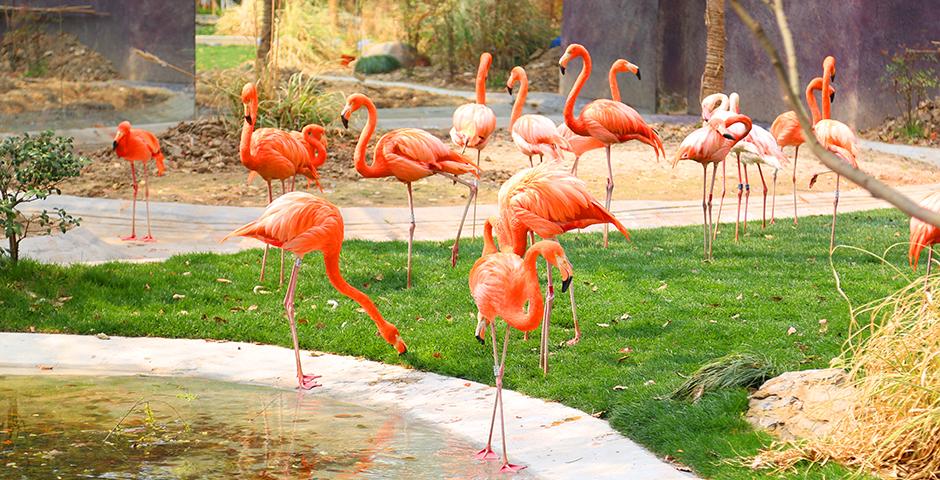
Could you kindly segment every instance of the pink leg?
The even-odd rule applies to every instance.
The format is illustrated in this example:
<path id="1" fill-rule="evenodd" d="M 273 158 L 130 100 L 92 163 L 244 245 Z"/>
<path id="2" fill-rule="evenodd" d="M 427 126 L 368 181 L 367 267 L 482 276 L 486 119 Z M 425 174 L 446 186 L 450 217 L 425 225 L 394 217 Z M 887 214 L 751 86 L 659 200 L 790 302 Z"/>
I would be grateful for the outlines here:
<path id="1" fill-rule="evenodd" d="M 929 245 L 928 249 L 927 264 L 925 278 L 925 291 L 929 291 L 929 278 L 932 262 L 933 245 Z"/>
<path id="2" fill-rule="evenodd" d="M 798 225 L 797 199 L 797 175 L 796 177 L 799 146 L 798 144 L 795 148 L 795 151 L 793 165 L 793 173 L 792 178 L 794 214 L 794 225 Z"/>
<path id="3" fill-rule="evenodd" d="M 718 231 L 720 227 L 720 220 L 723 207 L 724 200 L 726 195 L 726 180 L 727 160 L 722 160 L 723 180 L 722 185 L 722 189 L 718 212 L 714 228 L 713 227 L 712 243 L 717 236 Z"/>
<path id="4" fill-rule="evenodd" d="M 500 371 L 496 337 L 495 323 L 491 329 L 491 340 L 494 360 L 493 371 L 497 384 L 497 394 L 494 400 L 494 405 L 491 418 L 491 425 L 486 446 L 475 454 L 475 458 L 482 460 L 494 460 L 498 458 L 491 446 L 497 408 L 500 403 L 500 397 L 499 386 L 501 383 Z M 482 315 L 479 320 L 483 322 Z M 481 337 L 478 334 L 478 339 Z"/>
<path id="5" fill-rule="evenodd" d="M 605 148 L 606 152 L 608 169 L 608 176 L 606 190 L 606 195 L 605 208 L 610 212 L 612 197 L 612 192 L 614 188 L 611 157 L 611 148 L 609 144 Z M 604 226 L 604 235 L 603 233 L 604 247 L 608 248 L 608 237 L 609 223 L 605 221 Z"/>
<path id="6" fill-rule="evenodd" d="M 266 243 L 265 245 L 261 265 L 261 271 L 259 281 L 264 281 L 266 263 L 269 247 Z M 268 195 L 269 199 L 268 206 L 273 200 L 273 194 L 271 182 L 270 180 L 267 180 L 268 191 Z"/>
<path id="7" fill-rule="evenodd" d="M 530 164 L 530 168 L 535 166 L 533 162 L 531 154 L 530 156 L 529 154 L 528 159 Z"/>
<path id="8" fill-rule="evenodd" d="M 410 289 L 412 286 L 412 255 L 414 231 L 416 227 L 416 223 L 414 214 L 413 199 L 412 186 L 410 182 L 406 184 L 407 188 L 409 209 L 410 209 L 411 220 L 409 230 L 409 235 L 407 257 L 407 271 L 406 288 Z"/>
<path id="9" fill-rule="evenodd" d="M 773 187 L 771 195 L 772 202 L 771 203 L 771 217 L 770 224 L 773 225 L 775 224 L 775 208 L 776 192 L 777 178 L 779 170 L 775 169 L 772 177 L 773 183 Z"/>
<path id="10" fill-rule="evenodd" d="M 575 332 L 575 336 L 571 339 L 566 342 L 567 345 L 570 346 L 576 345 L 580 341 L 581 337 L 581 331 L 577 317 L 577 309 L 575 300 L 574 289 L 574 283 L 572 282 L 569 286 L 569 295 L 570 301 Z"/>
<path id="11" fill-rule="evenodd" d="M 840 184 L 840 175 L 836 175 L 835 191 L 834 202 L 833 217 L 831 229 L 830 246 L 829 252 L 831 256 L 834 249 L 834 242 L 836 225 L 837 211 L 839 200 L 839 196 L 840 192 L 839 188 Z"/>
<path id="12" fill-rule="evenodd" d="M 132 177 L 133 196 L 132 199 L 132 230 L 130 235 L 125 237 L 121 237 L 121 240 L 127 241 L 132 240 L 136 240 L 136 202 L 138 191 L 138 183 L 136 177 L 136 172 L 133 160 L 130 162 Z"/>
<path id="13" fill-rule="evenodd" d="M 760 164 L 757 164 L 757 168 L 760 175 L 761 180 L 763 187 L 763 207 L 762 228 L 766 228 L 766 207 L 767 207 L 766 203 L 768 192 L 767 184 L 763 175 L 762 170 Z"/>
<path id="14" fill-rule="evenodd" d="M 279 282 L 279 286 L 283 286 L 284 280 L 284 250 L 279 248 L 280 252 L 280 263 Z M 285 180 L 283 179 L 281 180 L 282 188 L 282 195 L 287 193 Z M 295 177 L 291 176 L 291 182 L 293 183 Z"/>
<path id="15" fill-rule="evenodd" d="M 702 200 L 703 214 L 703 220 L 704 238 L 703 242 L 704 260 L 708 261 L 709 243 L 711 235 L 711 231 L 708 220 L 707 205 L 707 164 L 702 164 L 703 168 L 703 196 Z"/>
<path id="16" fill-rule="evenodd" d="M 746 233 L 747 225 L 747 221 L 749 206 L 750 187 L 749 182 L 749 178 L 748 173 L 747 164 L 743 165 L 745 180 L 745 199 L 744 216 L 742 228 L 743 233 Z"/>
<path id="17" fill-rule="evenodd" d="M 475 201 L 478 190 L 478 184 L 476 180 L 468 181 L 451 174 L 439 172 L 439 174 L 449 178 L 455 182 L 460 183 L 468 187 L 470 195 L 466 205 L 459 225 L 454 244 L 452 248 L 452 267 L 455 267 L 457 261 L 459 249 L 459 242 L 461 234 L 470 205 Z"/>
<path id="18" fill-rule="evenodd" d="M 475 228 L 477 221 L 477 206 L 478 200 L 476 196 L 474 196 L 473 207 L 472 223 L 471 227 L 472 229 L 471 234 L 471 238 L 475 238 Z M 476 165 L 479 169 L 481 152 L 480 149 L 477 149 L 477 156 Z"/>
<path id="19" fill-rule="evenodd" d="M 575 158 L 572 168 L 571 173 L 572 175 L 577 176 L 577 171 L 578 163 L 581 155 L 577 155 Z"/>
<path id="20" fill-rule="evenodd" d="M 504 339 L 502 355 L 496 382 L 497 386 L 497 397 L 499 404 L 499 409 L 501 424 L 502 450 L 503 452 L 503 463 L 500 469 L 500 473 L 515 473 L 527 467 L 523 465 L 513 464 L 509 462 L 506 441 L 505 427 L 503 405 L 502 390 L 505 361 L 507 353 L 509 336 L 510 332 L 509 325 L 506 325 L 506 331 Z"/>
<path id="21" fill-rule="evenodd" d="M 552 270 L 551 265 L 546 263 L 547 271 L 547 284 L 548 284 L 544 310 L 541 327 L 540 354 L 540 366 L 543 370 L 543 375 L 547 375 L 548 371 L 548 360 L 550 317 L 553 306 L 554 298 L 554 290 L 552 278 Z"/>
<path id="22" fill-rule="evenodd" d="M 717 170 L 718 164 L 714 162 L 711 184 L 708 196 L 708 231 L 711 231 L 713 223 L 712 216 L 712 204 L 714 187 L 717 174 Z M 710 260 L 712 258 L 712 254 L 713 242 L 709 242 L 709 249 L 708 254 Z"/>
<path id="23" fill-rule="evenodd" d="M 743 181 L 743 177 L 741 169 L 740 154 L 736 154 L 737 156 L 738 180 L 739 180 L 738 189 L 738 200 L 737 215 L 735 227 L 735 242 L 738 242 L 739 238 L 739 228 L 741 213 L 741 208 L 744 184 Z"/>
<path id="24" fill-rule="evenodd" d="M 141 241 L 148 242 L 156 242 L 151 231 L 151 224 L 149 204 L 149 162 L 144 162 L 143 166 L 145 197 L 145 203 L 147 223 L 147 235 Z"/>
<path id="25" fill-rule="evenodd" d="M 297 376 L 300 389 L 308 390 L 321 385 L 314 380 L 321 376 L 303 374 L 300 355 L 299 343 L 294 315 L 295 311 L 294 300 L 297 279 L 302 260 L 301 258 L 297 258 L 294 265 L 289 282 L 288 290 L 284 300 L 284 305 L 289 321 L 295 355 Z"/>

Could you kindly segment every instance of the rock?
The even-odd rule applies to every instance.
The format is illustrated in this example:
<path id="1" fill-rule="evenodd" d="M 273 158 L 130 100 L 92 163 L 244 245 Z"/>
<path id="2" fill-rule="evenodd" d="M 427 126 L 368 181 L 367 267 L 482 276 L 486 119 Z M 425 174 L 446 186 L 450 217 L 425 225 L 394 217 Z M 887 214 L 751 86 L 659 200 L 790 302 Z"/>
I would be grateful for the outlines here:
<path id="1" fill-rule="evenodd" d="M 388 55 L 397 59 L 403 68 L 411 68 L 421 61 L 423 61 L 415 47 L 403 42 L 382 42 L 378 43 L 371 43 L 364 46 L 361 57 L 380 55 Z"/>
<path id="2" fill-rule="evenodd" d="M 846 415 L 855 391 L 849 382 L 848 375 L 844 370 L 833 368 L 790 372 L 785 373 L 766 382 L 750 396 L 746 420 L 756 428 L 764 430 L 786 441 L 819 437 L 830 433 L 835 425 Z"/>

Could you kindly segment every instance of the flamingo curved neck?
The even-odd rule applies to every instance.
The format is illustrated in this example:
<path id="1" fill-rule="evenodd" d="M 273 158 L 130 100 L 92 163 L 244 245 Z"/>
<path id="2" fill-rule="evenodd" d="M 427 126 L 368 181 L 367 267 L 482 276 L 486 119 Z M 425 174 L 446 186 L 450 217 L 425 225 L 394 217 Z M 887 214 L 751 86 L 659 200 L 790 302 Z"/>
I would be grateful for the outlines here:
<path id="1" fill-rule="evenodd" d="M 831 102 L 828 94 L 832 73 L 832 69 L 827 64 L 823 74 L 821 89 L 822 115 L 821 119 L 831 119 Z"/>
<path id="2" fill-rule="evenodd" d="M 621 94 L 617 80 L 617 74 L 620 72 L 613 67 L 612 67 L 608 74 L 609 86 L 612 100 L 617 102 L 621 102 Z"/>
<path id="3" fill-rule="evenodd" d="M 574 116 L 574 109 L 577 98 L 580 92 L 590 75 L 592 67 L 592 62 L 589 54 L 584 50 L 579 49 L 572 53 L 574 56 L 581 57 L 583 61 L 583 67 L 569 93 L 563 113 L 565 122 L 570 129 L 576 134 L 584 136 L 590 136 L 585 124 L 581 118 Z"/>
<path id="4" fill-rule="evenodd" d="M 365 177 L 377 177 L 382 176 L 382 172 L 374 165 L 369 165 L 366 161 L 366 151 L 368 147 L 368 143 L 376 128 L 377 120 L 377 112 L 373 103 L 367 100 L 365 104 L 368 114 L 368 120 L 366 126 L 361 132 L 356 146 L 355 155 L 355 167 L 358 172 Z"/>
<path id="5" fill-rule="evenodd" d="M 805 94 L 807 103 L 811 113 L 813 126 L 821 120 L 819 107 L 815 97 L 814 92 L 819 87 L 816 87 L 815 82 L 811 82 L 807 87 Z M 822 94 L 825 98 L 825 89 Z"/>
<path id="6" fill-rule="evenodd" d="M 514 124 L 522 114 L 529 87 L 527 77 L 523 72 L 519 79 L 520 86 L 519 91 L 515 99 L 512 110 L 509 127 L 511 133 Z"/>
<path id="7" fill-rule="evenodd" d="M 494 242 L 493 237 L 493 226 L 491 221 L 487 220 L 485 223 L 483 236 L 484 246 L 481 256 L 486 256 L 497 252 L 497 248 Z"/>
<path id="8" fill-rule="evenodd" d="M 515 328 L 525 331 L 529 331 L 533 330 L 541 323 L 544 312 L 544 302 L 537 272 L 537 260 L 542 254 L 540 250 L 536 248 L 530 248 L 526 253 L 523 259 L 524 274 L 526 279 L 526 283 L 529 287 L 527 291 L 528 308 L 525 323 Z M 547 268 L 552 268 L 550 264 Z"/>
<path id="9" fill-rule="evenodd" d="M 307 138 L 307 143 L 311 145 L 314 149 L 316 153 L 315 157 L 312 160 L 312 167 L 317 168 L 324 164 L 326 159 L 327 153 L 326 149 L 322 142 L 316 139 L 312 138 Z"/>
<path id="10" fill-rule="evenodd" d="M 384 334 L 391 325 L 386 321 L 370 298 L 362 292 L 346 282 L 340 271 L 339 264 L 340 253 L 338 249 L 335 251 L 323 251 L 324 264 L 328 279 L 332 286 L 338 291 L 344 295 L 355 301 L 364 309 L 366 313 L 374 322 L 380 332 Z"/>
<path id="11" fill-rule="evenodd" d="M 485 58 L 481 58 L 481 59 L 476 78 L 475 88 L 476 94 L 476 103 L 483 105 L 486 103 L 486 79 L 489 68 L 489 61 Z"/>
<path id="12" fill-rule="evenodd" d="M 734 91 L 728 98 L 728 105 L 727 109 L 732 113 L 740 113 L 740 109 L 739 104 L 740 100 L 739 95 Z"/>
<path id="13" fill-rule="evenodd" d="M 254 132 L 254 123 L 250 123 L 248 120 L 244 120 L 239 147 L 240 158 L 243 165 L 250 170 L 254 171 L 254 159 L 251 153 L 251 146 L 252 136 Z M 254 122 L 257 122 L 257 102 L 256 100 L 249 103 L 249 116 L 254 119 Z"/>

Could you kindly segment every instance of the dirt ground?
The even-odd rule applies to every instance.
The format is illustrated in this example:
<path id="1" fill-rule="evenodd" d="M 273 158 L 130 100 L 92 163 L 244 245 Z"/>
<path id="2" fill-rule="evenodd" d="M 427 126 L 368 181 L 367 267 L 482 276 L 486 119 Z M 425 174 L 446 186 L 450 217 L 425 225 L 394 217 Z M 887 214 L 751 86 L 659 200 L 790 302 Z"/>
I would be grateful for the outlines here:
<path id="1" fill-rule="evenodd" d="M 51 110 L 67 110 L 79 116 L 84 111 L 117 111 L 140 108 L 167 100 L 172 94 L 163 88 L 130 86 L 111 82 L 86 82 L 70 81 L 51 78 L 27 78 L 1 77 L 0 82 L 0 115 L 13 115 Z"/>
<path id="2" fill-rule="evenodd" d="M 263 181 L 257 178 L 252 185 L 246 185 L 247 172 L 240 163 L 237 146 L 238 135 L 225 134 L 221 122 L 202 121 L 195 124 L 184 123 L 162 136 L 161 141 L 167 157 L 167 174 L 162 177 L 151 176 L 151 193 L 153 200 L 218 205 L 257 206 L 265 204 L 267 191 Z M 635 141 L 612 148 L 612 159 L 615 181 L 614 199 L 698 199 L 701 191 L 701 167 L 693 162 L 680 162 L 673 170 L 670 159 L 656 161 L 651 149 Z M 340 206 L 406 206 L 405 186 L 392 179 L 362 179 L 353 168 L 353 153 L 358 131 L 329 130 L 328 161 L 320 171 L 325 196 Z M 106 148 L 84 153 L 94 159 L 79 178 L 63 186 L 63 193 L 93 197 L 126 198 L 131 194 L 129 165 Z M 527 166 L 529 162 L 516 148 L 506 133 L 500 130 L 481 156 L 482 177 L 479 202 L 495 204 L 498 187 L 516 171 Z M 940 169 L 901 157 L 863 149 L 859 164 L 868 172 L 891 185 L 940 183 Z M 465 201 L 467 193 L 465 188 L 437 176 L 415 183 L 414 190 L 416 204 L 423 206 L 457 205 Z M 579 165 L 579 176 L 587 182 L 596 196 L 603 200 L 606 184 L 607 168 L 603 149 L 584 154 Z M 654 125 L 663 137 L 667 155 L 673 155 L 683 137 L 695 127 L 686 125 Z M 807 192 L 810 175 L 823 169 L 819 162 L 804 151 L 798 163 L 798 192 Z M 791 165 L 778 175 L 777 195 L 789 194 L 791 190 Z M 761 184 L 757 169 L 751 166 L 749 178 L 755 196 L 760 197 Z M 833 190 L 834 178 L 825 175 L 811 191 Z M 729 195 L 737 183 L 735 163 L 729 162 L 728 181 Z M 448 143 L 446 130 L 431 131 Z M 768 188 L 772 188 L 771 171 L 765 171 Z M 566 164 L 570 165 L 573 156 L 566 155 Z M 720 191 L 720 177 L 716 192 Z"/>
<path id="3" fill-rule="evenodd" d="M 913 114 L 915 119 L 923 131 L 923 136 L 913 137 L 903 134 L 905 121 L 903 117 L 891 117 L 878 127 L 870 129 L 861 133 L 864 137 L 884 142 L 910 144 L 936 147 L 940 145 L 940 97 L 921 101 Z"/>

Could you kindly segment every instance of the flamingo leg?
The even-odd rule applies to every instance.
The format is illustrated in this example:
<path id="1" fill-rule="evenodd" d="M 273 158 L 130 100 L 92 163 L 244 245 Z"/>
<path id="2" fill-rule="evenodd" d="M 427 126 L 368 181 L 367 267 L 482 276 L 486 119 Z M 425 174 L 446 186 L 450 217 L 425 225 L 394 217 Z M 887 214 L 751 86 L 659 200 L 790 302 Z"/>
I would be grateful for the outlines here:
<path id="1" fill-rule="evenodd" d="M 837 212 L 840 192 L 839 188 L 841 175 L 836 175 L 835 192 L 834 200 L 833 217 L 831 229 L 830 243 L 830 247 L 829 251 L 831 255 L 834 248 L 834 244 L 836 224 Z"/>
<path id="2" fill-rule="evenodd" d="M 151 224 L 149 204 L 149 164 L 147 160 L 143 164 L 144 181 L 145 199 L 145 207 L 147 223 L 147 235 L 141 239 L 145 242 L 154 242 L 155 240 L 151 231 Z"/>
<path id="3" fill-rule="evenodd" d="M 494 460 L 498 458 L 491 446 L 497 408 L 500 403 L 500 395 L 499 386 L 501 382 L 499 361 L 497 349 L 496 329 L 495 324 L 491 330 L 491 339 L 493 354 L 493 371 L 497 384 L 497 393 L 494 400 L 494 404 L 491 419 L 490 429 L 486 446 L 475 454 L 475 458 L 479 460 Z M 483 321 L 482 316 L 478 312 L 479 320 Z"/>
<path id="4" fill-rule="evenodd" d="M 473 212 L 471 228 L 471 238 L 475 238 L 475 228 L 477 221 L 477 206 L 478 200 L 476 196 L 474 196 L 473 205 Z M 481 152 L 478 148 L 477 151 L 477 157 L 476 166 L 479 170 Z"/>
<path id="5" fill-rule="evenodd" d="M 457 261 L 459 249 L 459 243 L 461 234 L 470 205 L 474 202 L 477 196 L 478 188 L 478 184 L 476 180 L 467 181 L 449 173 L 439 172 L 437 173 L 457 182 L 469 187 L 470 194 L 461 219 L 456 236 L 454 244 L 452 248 L 452 257 L 451 259 L 452 267 L 455 267 Z"/>
<path id="6" fill-rule="evenodd" d="M 773 181 L 773 186 L 771 195 L 772 199 L 771 206 L 771 217 L 770 224 L 773 225 L 775 224 L 775 209 L 776 191 L 777 179 L 779 170 L 775 168 L 772 179 Z"/>
<path id="7" fill-rule="evenodd" d="M 794 160 L 793 163 L 793 173 L 792 177 L 793 187 L 793 195 L 794 217 L 794 225 L 798 225 L 797 199 L 797 176 L 796 178 L 797 166 L 798 155 L 799 149 L 799 144 L 795 148 Z"/>
<path id="8" fill-rule="evenodd" d="M 703 164 L 703 196 L 702 200 L 703 214 L 703 220 L 704 238 L 703 242 L 704 260 L 708 260 L 710 234 L 710 228 L 708 222 L 706 194 L 707 180 L 707 164 Z"/>
<path id="9" fill-rule="evenodd" d="M 500 473 L 514 473 L 526 468 L 524 465 L 511 464 L 508 459 L 506 440 L 504 416 L 502 390 L 503 379 L 506 356 L 507 356 L 508 344 L 510 333 L 509 325 L 507 324 L 503 344 L 502 357 L 500 363 L 496 382 L 497 386 L 497 397 L 499 404 L 499 409 L 501 424 L 502 450 L 503 452 L 503 463 L 500 469 Z"/>
<path id="10" fill-rule="evenodd" d="M 745 200 L 744 215 L 742 227 L 742 233 L 746 235 L 747 225 L 747 221 L 749 206 L 750 186 L 749 182 L 748 167 L 746 163 L 743 166 L 744 171 L 745 183 L 744 187 L 745 191 Z"/>
<path id="11" fill-rule="evenodd" d="M 283 286 L 284 280 L 284 250 L 279 248 L 280 252 L 280 263 L 279 282 L 279 286 Z M 282 190 L 282 195 L 287 193 L 285 180 L 281 178 Z M 293 184 L 294 176 L 292 176 L 291 181 Z"/>
<path id="12" fill-rule="evenodd" d="M 136 203 L 138 191 L 138 182 L 137 182 L 135 166 L 133 160 L 130 163 L 131 168 L 133 193 L 132 200 L 132 230 L 130 236 L 122 237 L 121 240 L 127 241 L 136 239 Z"/>
<path id="13" fill-rule="evenodd" d="M 605 148 L 607 157 L 608 175 L 606 190 L 606 196 L 605 207 L 607 211 L 610 211 L 612 198 L 612 192 L 614 188 L 611 157 L 611 148 L 609 144 Z M 609 223 L 605 222 L 604 225 L 604 247 L 608 248 L 608 239 Z"/>
<path id="14" fill-rule="evenodd" d="M 576 155 L 572 168 L 571 173 L 572 175 L 577 176 L 577 170 L 578 164 L 580 157 L 580 155 Z"/>
<path id="15" fill-rule="evenodd" d="M 713 243 L 717 235 L 718 231 L 720 227 L 721 220 L 721 214 L 726 193 L 726 186 L 727 164 L 727 160 L 722 160 L 723 179 L 722 184 L 722 190 L 717 217 L 713 231 L 712 238 Z"/>
<path id="16" fill-rule="evenodd" d="M 581 337 L 581 332 L 578 321 L 577 316 L 577 311 L 574 292 L 573 290 L 574 286 L 573 281 L 569 286 L 569 295 L 575 332 L 575 336 L 571 339 L 566 342 L 567 345 L 570 346 L 576 345 L 580 341 Z"/>
<path id="17" fill-rule="evenodd" d="M 261 265 L 261 272 L 260 276 L 259 281 L 264 281 L 265 270 L 266 264 L 267 255 L 268 255 L 269 246 L 266 242 L 264 249 Z M 270 180 L 267 180 L 269 204 L 273 202 L 273 194 L 271 182 Z"/>
<path id="18" fill-rule="evenodd" d="M 530 168 L 535 166 L 534 165 L 532 158 L 532 155 L 528 155 L 528 159 L 530 164 Z"/>
<path id="19" fill-rule="evenodd" d="M 540 160 L 540 164 L 544 162 L 544 158 L 543 154 L 540 153 L 539 156 Z"/>
<path id="20" fill-rule="evenodd" d="M 931 245 L 928 249 L 927 263 L 927 267 L 925 277 L 925 291 L 929 291 L 929 278 L 932 262 L 933 245 Z"/>
<path id="21" fill-rule="evenodd" d="M 768 189 L 760 164 L 757 164 L 757 168 L 760 175 L 761 180 L 763 187 L 763 207 L 762 228 L 766 228 L 766 213 Z"/>
<path id="22" fill-rule="evenodd" d="M 712 221 L 712 204 L 715 181 L 717 174 L 717 170 L 718 164 L 714 162 L 713 167 L 713 172 L 712 176 L 711 185 L 708 196 L 708 221 L 709 223 L 707 232 L 711 230 L 713 222 Z M 708 251 L 708 256 L 710 260 L 712 258 L 712 254 L 713 242 L 709 242 Z"/>
<path id="23" fill-rule="evenodd" d="M 411 182 L 406 183 L 408 196 L 408 201 L 410 213 L 409 239 L 408 242 L 407 267 L 407 273 L 406 288 L 410 289 L 412 286 L 412 256 L 414 231 L 416 227 L 416 224 L 414 212 L 412 186 Z"/>
<path id="24" fill-rule="evenodd" d="M 303 390 L 308 390 L 321 385 L 315 381 L 320 377 L 316 375 L 307 375 L 303 374 L 300 355 L 299 344 L 294 314 L 295 312 L 294 299 L 297 279 L 302 260 L 299 256 L 295 261 L 289 282 L 289 286 L 284 301 L 284 305 L 288 318 L 291 331 L 296 364 L 297 377 L 299 388 Z"/>
<path id="25" fill-rule="evenodd" d="M 548 352 L 550 320 L 551 311 L 553 307 L 554 297 L 554 288 L 552 278 L 552 270 L 551 265 L 546 262 L 547 272 L 547 282 L 548 286 L 545 301 L 545 306 L 543 314 L 541 329 L 540 354 L 540 366 L 543 371 L 543 375 L 547 375 L 548 371 Z"/>
<path id="26" fill-rule="evenodd" d="M 737 196 L 738 200 L 737 215 L 735 226 L 735 242 L 738 242 L 739 238 L 739 228 L 741 213 L 741 207 L 743 191 L 743 178 L 741 168 L 740 155 L 738 152 L 736 155 L 737 159 L 738 177 L 739 182 L 738 187 L 738 194 Z"/>

